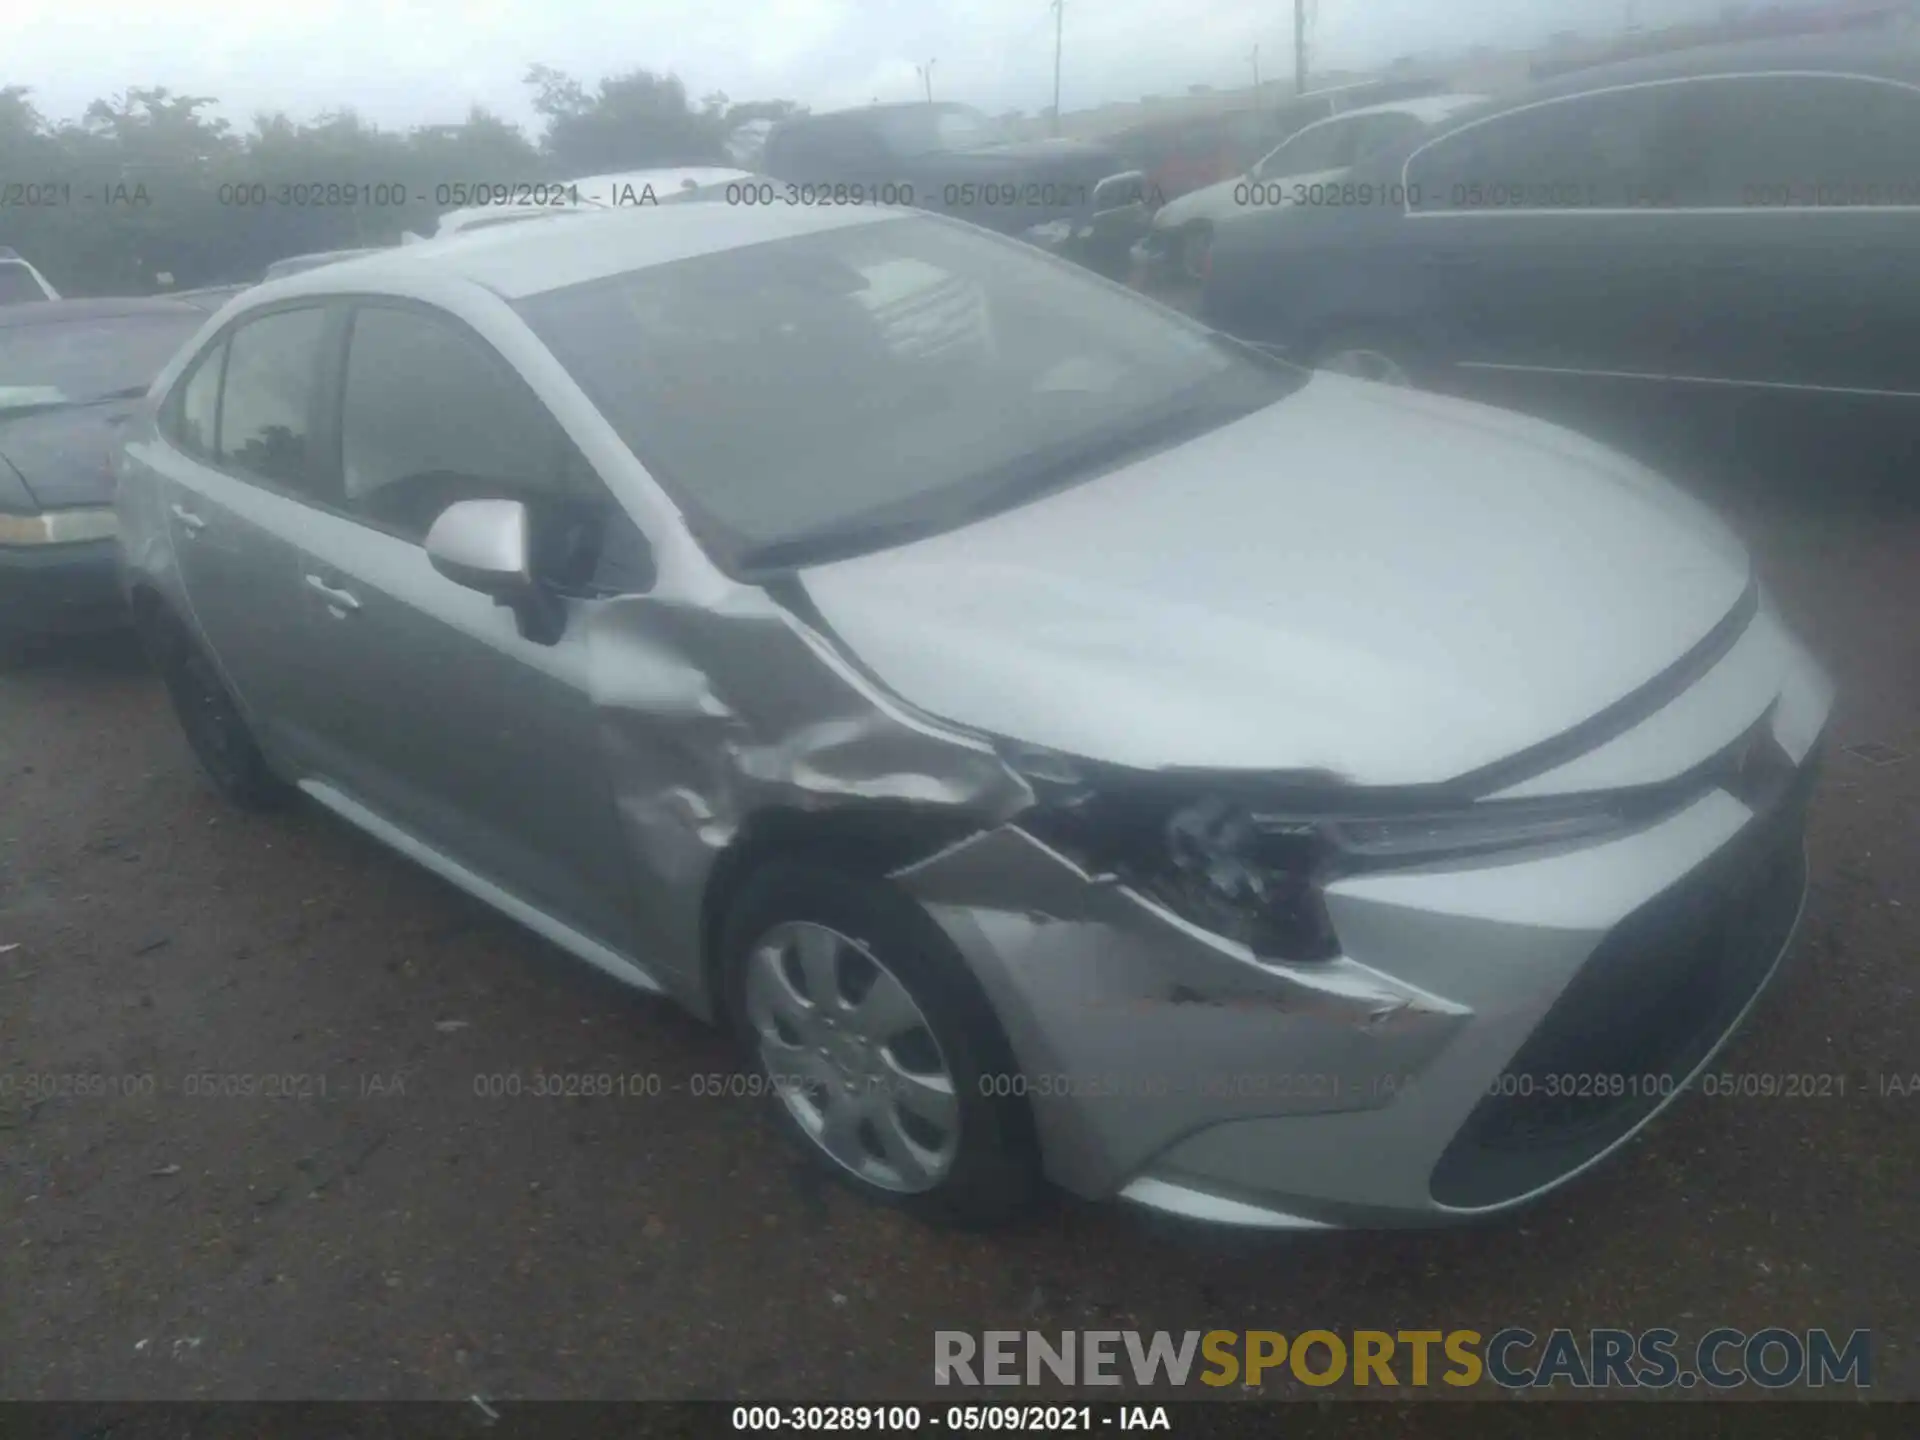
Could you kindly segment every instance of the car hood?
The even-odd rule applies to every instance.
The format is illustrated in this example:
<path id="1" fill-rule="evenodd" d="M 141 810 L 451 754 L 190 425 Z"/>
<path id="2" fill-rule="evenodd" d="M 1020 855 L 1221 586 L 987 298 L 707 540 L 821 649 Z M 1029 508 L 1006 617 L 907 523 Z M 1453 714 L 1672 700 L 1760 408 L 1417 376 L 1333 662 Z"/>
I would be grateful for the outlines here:
<path id="1" fill-rule="evenodd" d="M 1274 205 L 1242 205 L 1236 202 L 1235 193 L 1240 186 L 1251 183 L 1244 174 L 1189 192 L 1170 201 L 1155 213 L 1154 226 L 1163 229 L 1177 228 L 1201 220 L 1217 223 L 1241 214 L 1274 209 L 1289 203 L 1284 197 L 1296 185 L 1322 184 L 1338 180 L 1350 172 L 1347 168 L 1275 177 L 1257 183 L 1276 186 Z"/>
<path id="2" fill-rule="evenodd" d="M 1319 770 L 1368 786 L 1445 782 L 1565 732 L 1655 678 L 1703 640 L 1743 597 L 1751 574 L 1745 550 L 1708 512 L 1627 458 L 1555 426 L 1489 408 L 1318 373 L 1294 395 L 1224 428 L 1020 508 L 935 538 L 801 572 L 801 584 L 833 634 L 878 680 L 921 711 L 974 730 L 1090 759 L 1148 769 Z"/>
<path id="3" fill-rule="evenodd" d="M 34 505 L 47 509 L 110 503 L 114 495 L 110 461 L 117 438 L 116 425 L 140 406 L 140 399 L 132 398 L 67 409 L 8 415 L 0 411 L 0 467 L 10 468 L 24 484 Z"/>

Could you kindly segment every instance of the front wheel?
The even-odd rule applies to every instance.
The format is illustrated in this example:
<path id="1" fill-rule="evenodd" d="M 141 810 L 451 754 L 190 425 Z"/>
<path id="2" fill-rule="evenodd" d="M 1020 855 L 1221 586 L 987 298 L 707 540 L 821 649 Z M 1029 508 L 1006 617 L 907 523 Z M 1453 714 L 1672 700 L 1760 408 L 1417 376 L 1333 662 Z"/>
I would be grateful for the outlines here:
<path id="1" fill-rule="evenodd" d="M 776 1121 L 812 1160 L 864 1195 L 937 1222 L 981 1229 L 1012 1220 L 1038 1200 L 1041 1188 L 1037 1150 L 1023 1099 L 1000 1092 L 1019 1088 L 993 1083 L 1013 1070 L 1010 1049 L 986 998 L 953 945 L 920 906 L 882 880 L 810 862 L 781 861 L 756 872 L 735 900 L 722 938 L 728 1011 L 771 1096 Z"/>

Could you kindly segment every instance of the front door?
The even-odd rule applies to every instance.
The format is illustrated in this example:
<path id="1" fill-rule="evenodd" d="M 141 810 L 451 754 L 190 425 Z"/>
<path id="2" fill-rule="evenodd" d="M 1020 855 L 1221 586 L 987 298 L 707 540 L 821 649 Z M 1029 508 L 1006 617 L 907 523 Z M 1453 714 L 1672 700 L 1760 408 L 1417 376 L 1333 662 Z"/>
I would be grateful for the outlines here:
<path id="1" fill-rule="evenodd" d="M 355 309 L 348 333 L 338 414 L 342 512 L 317 517 L 302 538 L 299 577 L 311 662 L 330 687 L 317 712 L 329 782 L 358 804 L 517 898 L 615 951 L 628 952 L 632 936 L 630 861 L 603 758 L 589 683 L 592 598 L 569 599 L 570 623 L 555 645 L 523 638 L 510 611 L 434 571 L 423 545 L 432 522 L 447 505 L 468 498 L 511 497 L 589 517 L 594 527 L 629 524 L 545 408 L 493 348 L 451 317 L 422 307 L 367 303 Z"/>

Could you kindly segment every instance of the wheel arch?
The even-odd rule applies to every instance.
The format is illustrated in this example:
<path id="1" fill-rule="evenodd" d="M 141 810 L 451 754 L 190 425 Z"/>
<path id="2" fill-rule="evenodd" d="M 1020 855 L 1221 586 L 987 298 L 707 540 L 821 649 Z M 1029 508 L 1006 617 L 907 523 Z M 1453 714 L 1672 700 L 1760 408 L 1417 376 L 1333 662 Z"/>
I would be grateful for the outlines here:
<path id="1" fill-rule="evenodd" d="M 783 806 L 766 807 L 751 814 L 711 868 L 702 895 L 700 915 L 701 993 L 712 1017 L 724 1015 L 721 939 L 732 902 L 755 871 L 774 860 L 799 857 L 825 860 L 874 879 L 929 856 L 979 830 L 987 823 L 964 811 L 892 802 L 869 802 L 812 810 Z"/>

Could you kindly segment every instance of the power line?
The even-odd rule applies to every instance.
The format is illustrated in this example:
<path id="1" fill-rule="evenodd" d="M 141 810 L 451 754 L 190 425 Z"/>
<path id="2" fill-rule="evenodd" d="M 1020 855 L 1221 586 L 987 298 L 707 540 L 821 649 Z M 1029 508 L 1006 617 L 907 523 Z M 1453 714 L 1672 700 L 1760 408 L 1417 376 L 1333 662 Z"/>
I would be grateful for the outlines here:
<path id="1" fill-rule="evenodd" d="M 1061 77 L 1061 61 L 1063 30 L 1064 0 L 1052 0 L 1056 24 L 1056 38 L 1054 76 L 1054 90 L 1052 114 L 1052 127 L 1054 135 L 1059 136 L 1061 123 L 1061 95 L 1060 91 Z"/>

